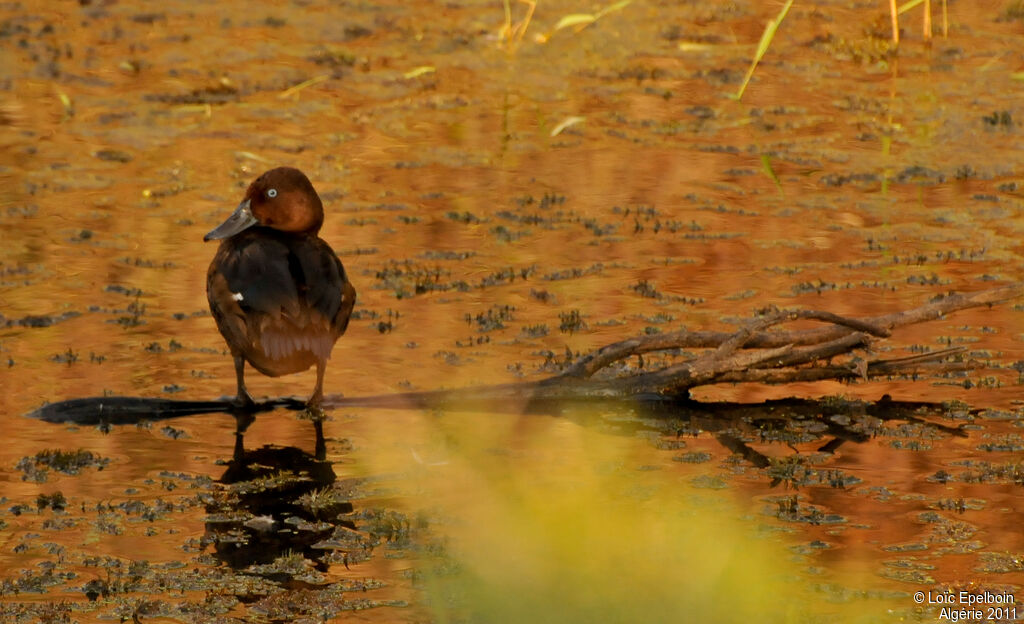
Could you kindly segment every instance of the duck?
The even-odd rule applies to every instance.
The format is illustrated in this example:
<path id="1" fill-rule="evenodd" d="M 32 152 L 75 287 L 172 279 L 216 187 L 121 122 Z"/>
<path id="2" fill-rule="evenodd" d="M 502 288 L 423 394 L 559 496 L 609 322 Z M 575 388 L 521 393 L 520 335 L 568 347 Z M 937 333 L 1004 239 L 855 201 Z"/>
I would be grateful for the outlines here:
<path id="1" fill-rule="evenodd" d="M 324 221 L 323 203 L 306 174 L 296 168 L 279 166 L 260 175 L 249 185 L 241 202 L 226 220 L 204 236 L 204 241 L 221 240 L 207 273 L 207 296 L 212 316 L 234 359 L 237 393 L 231 404 L 239 409 L 256 406 L 245 385 L 245 363 L 266 376 L 276 377 L 301 372 L 316 366 L 316 385 L 306 404 L 310 408 L 319 409 L 323 400 L 324 372 L 335 343 L 347 330 L 357 295 L 336 252 L 318 235 Z"/>

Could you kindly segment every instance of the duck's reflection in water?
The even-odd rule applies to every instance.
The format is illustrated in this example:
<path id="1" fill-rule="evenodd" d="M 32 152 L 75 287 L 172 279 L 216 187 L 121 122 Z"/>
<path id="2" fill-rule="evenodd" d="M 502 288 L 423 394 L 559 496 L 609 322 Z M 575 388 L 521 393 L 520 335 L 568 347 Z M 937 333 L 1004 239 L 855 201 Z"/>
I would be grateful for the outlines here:
<path id="1" fill-rule="evenodd" d="M 333 563 L 348 563 L 369 557 L 369 541 L 356 530 L 352 518 L 353 506 L 344 493 L 334 486 L 338 478 L 327 460 L 322 421 L 314 420 L 316 438 L 314 455 L 294 446 L 265 445 L 257 449 L 245 450 L 244 431 L 252 420 L 252 416 L 239 416 L 233 455 L 219 481 L 223 485 L 206 504 L 207 513 L 205 543 L 214 545 L 215 556 L 235 569 L 246 569 L 271 581 L 289 584 L 321 584 L 321 574 Z"/>

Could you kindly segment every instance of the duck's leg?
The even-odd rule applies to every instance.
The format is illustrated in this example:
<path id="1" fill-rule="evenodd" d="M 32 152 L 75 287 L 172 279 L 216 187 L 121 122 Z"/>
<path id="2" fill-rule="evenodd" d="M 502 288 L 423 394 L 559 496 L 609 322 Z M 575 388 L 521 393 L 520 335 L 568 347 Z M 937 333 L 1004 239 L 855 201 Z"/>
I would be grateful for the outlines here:
<path id="1" fill-rule="evenodd" d="M 322 423 L 326 417 L 321 406 L 323 398 L 323 379 L 326 367 L 326 363 L 323 359 L 317 362 L 317 380 L 315 388 L 306 405 L 306 414 L 313 421 L 317 437 L 316 456 L 319 460 L 325 453 L 325 444 L 322 431 Z"/>
<path id="2" fill-rule="evenodd" d="M 326 442 L 323 433 L 323 422 L 325 419 L 325 415 L 321 407 L 323 396 L 323 379 L 326 367 L 326 360 L 317 360 L 317 379 L 314 391 L 307 402 L 307 407 L 306 412 L 313 422 L 315 433 L 315 447 L 314 456 L 317 460 L 322 461 L 326 459 Z"/>
<path id="3" fill-rule="evenodd" d="M 307 407 L 311 409 L 317 409 L 319 412 L 323 397 L 323 380 L 326 367 L 326 360 L 317 360 L 317 370 L 316 368 L 317 379 L 314 391 L 307 402 Z"/>
<path id="4" fill-rule="evenodd" d="M 240 355 L 235 355 L 234 360 L 236 375 L 237 393 L 236 397 L 232 402 L 235 407 L 245 409 L 254 407 L 255 403 L 247 391 L 244 381 L 244 373 L 245 359 Z"/>

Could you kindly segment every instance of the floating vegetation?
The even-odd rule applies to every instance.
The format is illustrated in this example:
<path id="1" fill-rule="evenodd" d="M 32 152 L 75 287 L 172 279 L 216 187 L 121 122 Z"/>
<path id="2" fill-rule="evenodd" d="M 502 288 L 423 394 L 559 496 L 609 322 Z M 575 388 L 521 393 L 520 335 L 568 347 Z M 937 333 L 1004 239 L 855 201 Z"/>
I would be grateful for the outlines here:
<path id="1" fill-rule="evenodd" d="M 516 231 L 510 230 L 503 225 L 499 225 L 490 229 L 489 233 L 499 240 L 506 243 L 512 242 L 519 239 L 530 232 L 526 231 Z"/>
<path id="2" fill-rule="evenodd" d="M 515 307 L 507 305 L 501 306 L 493 306 L 484 312 L 473 315 L 467 313 L 464 318 L 469 325 L 475 327 L 478 332 L 488 332 L 506 328 L 505 323 L 512 321 Z"/>
<path id="3" fill-rule="evenodd" d="M 675 456 L 671 459 L 677 462 L 698 464 L 696 463 L 704 463 L 711 461 L 712 457 L 710 453 L 697 451 L 691 451 L 680 455 Z"/>
<path id="4" fill-rule="evenodd" d="M 41 511 L 47 508 L 49 508 L 55 511 L 63 511 L 67 506 L 67 500 L 63 494 L 59 491 L 52 494 L 40 494 L 37 496 L 36 503 L 37 510 Z"/>
<path id="5" fill-rule="evenodd" d="M 452 279 L 453 271 L 439 265 L 429 266 L 409 260 L 400 261 L 389 260 L 387 265 L 373 274 L 379 283 L 375 288 L 392 290 L 398 300 L 433 292 L 445 292 L 449 291 L 466 292 L 476 289 L 483 289 L 511 283 L 529 278 L 537 269 L 536 264 L 521 268 L 508 267 L 498 270 L 472 282 L 461 279 Z"/>
<path id="6" fill-rule="evenodd" d="M 178 267 L 178 265 L 172 261 L 161 261 L 151 260 L 139 257 L 123 257 L 117 261 L 128 266 L 143 268 L 173 269 Z"/>
<path id="7" fill-rule="evenodd" d="M 49 470 L 52 470 L 70 475 L 76 475 L 86 468 L 95 468 L 101 471 L 112 461 L 84 449 L 73 451 L 65 451 L 55 449 L 39 451 L 35 456 L 22 458 L 14 468 L 24 473 L 22 480 L 46 482 Z"/>
<path id="8" fill-rule="evenodd" d="M 65 364 L 70 366 L 79 360 L 78 354 L 69 347 L 65 352 L 53 355 L 50 359 L 55 362 Z"/>
<path id="9" fill-rule="evenodd" d="M 116 323 L 126 329 L 136 327 L 145 323 L 143 317 L 146 312 L 146 304 L 140 301 L 140 295 L 136 293 L 134 302 L 129 303 L 125 311 L 128 314 L 120 316 L 116 319 Z"/>
<path id="10" fill-rule="evenodd" d="M 123 151 L 111 149 L 101 149 L 93 153 L 94 157 L 106 161 L 125 163 L 131 162 L 134 158 L 128 153 Z"/>
<path id="11" fill-rule="evenodd" d="M 696 305 L 704 302 L 704 298 L 694 298 L 672 295 L 666 295 L 658 290 L 652 283 L 645 279 L 629 286 L 629 289 L 633 291 L 641 297 L 665 301 L 680 302 L 690 305 Z M 654 322 L 665 322 L 662 320 Z"/>
<path id="12" fill-rule="evenodd" d="M 5 328 L 14 327 L 39 328 L 49 327 L 55 324 L 80 316 L 81 313 L 76 311 L 68 311 L 63 313 L 55 315 L 30 315 L 17 319 L 7 319 L 0 313 L 0 326 Z"/>
<path id="13" fill-rule="evenodd" d="M 978 554 L 979 564 L 977 571 L 982 572 L 1003 574 L 1007 573 L 1024 571 L 1024 554 L 1020 553 L 1004 552 L 982 552 Z"/>
<path id="14" fill-rule="evenodd" d="M 562 333 L 567 333 L 571 334 L 588 329 L 587 323 L 583 320 L 582 315 L 578 309 L 574 309 L 567 312 L 560 312 L 559 317 L 560 321 L 559 330 Z"/>
<path id="15" fill-rule="evenodd" d="M 571 279 L 592 275 L 600 274 L 605 268 L 602 263 L 596 263 L 586 268 L 572 268 L 546 274 L 540 277 L 542 280 L 551 281 L 555 281 Z"/>
<path id="16" fill-rule="evenodd" d="M 198 104 L 209 105 L 221 105 L 238 101 L 244 93 L 229 79 L 224 77 L 214 84 L 194 88 L 184 93 L 147 94 L 142 97 L 148 101 L 179 105 L 194 105 Z"/>
<path id="17" fill-rule="evenodd" d="M 385 312 L 385 318 L 378 321 L 375 326 L 379 334 L 384 334 L 391 333 L 395 329 L 397 321 L 400 317 L 400 313 L 389 308 Z M 372 318 L 377 318 L 376 312 Z"/>
<path id="18" fill-rule="evenodd" d="M 539 290 L 531 288 L 530 293 L 530 297 L 535 300 L 539 301 L 543 303 L 554 303 L 556 298 L 553 294 L 546 290 Z"/>
<path id="19" fill-rule="evenodd" d="M 1024 439 L 1021 435 L 1015 434 L 1006 434 L 985 442 L 977 446 L 978 450 L 989 452 L 1017 452 L 1024 451 Z"/>
<path id="20" fill-rule="evenodd" d="M 446 291 L 457 287 L 455 283 L 446 282 L 441 279 L 451 277 L 451 270 L 420 265 L 410 260 L 400 261 L 390 260 L 386 266 L 375 273 L 375 278 L 381 283 L 378 287 L 394 291 L 395 296 L 399 299 L 435 291 Z M 464 291 L 470 287 L 462 281 Z"/>
<path id="21" fill-rule="evenodd" d="M 1013 128 L 1013 122 L 1011 112 L 1004 110 L 994 112 L 989 115 L 982 116 L 982 120 L 985 125 L 992 128 L 996 128 L 1009 129 Z"/>
<path id="22" fill-rule="evenodd" d="M 665 296 L 655 288 L 653 284 L 646 280 L 642 280 L 628 287 L 642 297 L 648 298 L 659 299 Z"/>
<path id="23" fill-rule="evenodd" d="M 527 338 L 537 338 L 547 336 L 549 332 L 548 326 L 545 324 L 538 324 L 524 327 L 521 329 L 520 336 Z"/>
<path id="24" fill-rule="evenodd" d="M 450 220 L 465 224 L 478 224 L 484 221 L 475 215 L 467 211 L 460 213 L 453 211 L 448 211 L 445 216 Z"/>

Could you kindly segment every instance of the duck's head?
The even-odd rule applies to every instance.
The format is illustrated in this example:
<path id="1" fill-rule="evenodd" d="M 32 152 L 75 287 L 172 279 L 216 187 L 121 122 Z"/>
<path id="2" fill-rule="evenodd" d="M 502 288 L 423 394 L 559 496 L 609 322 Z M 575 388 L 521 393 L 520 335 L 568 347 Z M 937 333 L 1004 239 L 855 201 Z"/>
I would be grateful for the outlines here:
<path id="1" fill-rule="evenodd" d="M 204 241 L 228 238 L 252 226 L 259 225 L 294 234 L 316 234 L 322 225 L 324 216 L 322 203 L 311 182 L 300 170 L 289 167 L 280 167 L 265 172 L 250 184 L 242 201 L 227 219 L 204 237 Z"/>

